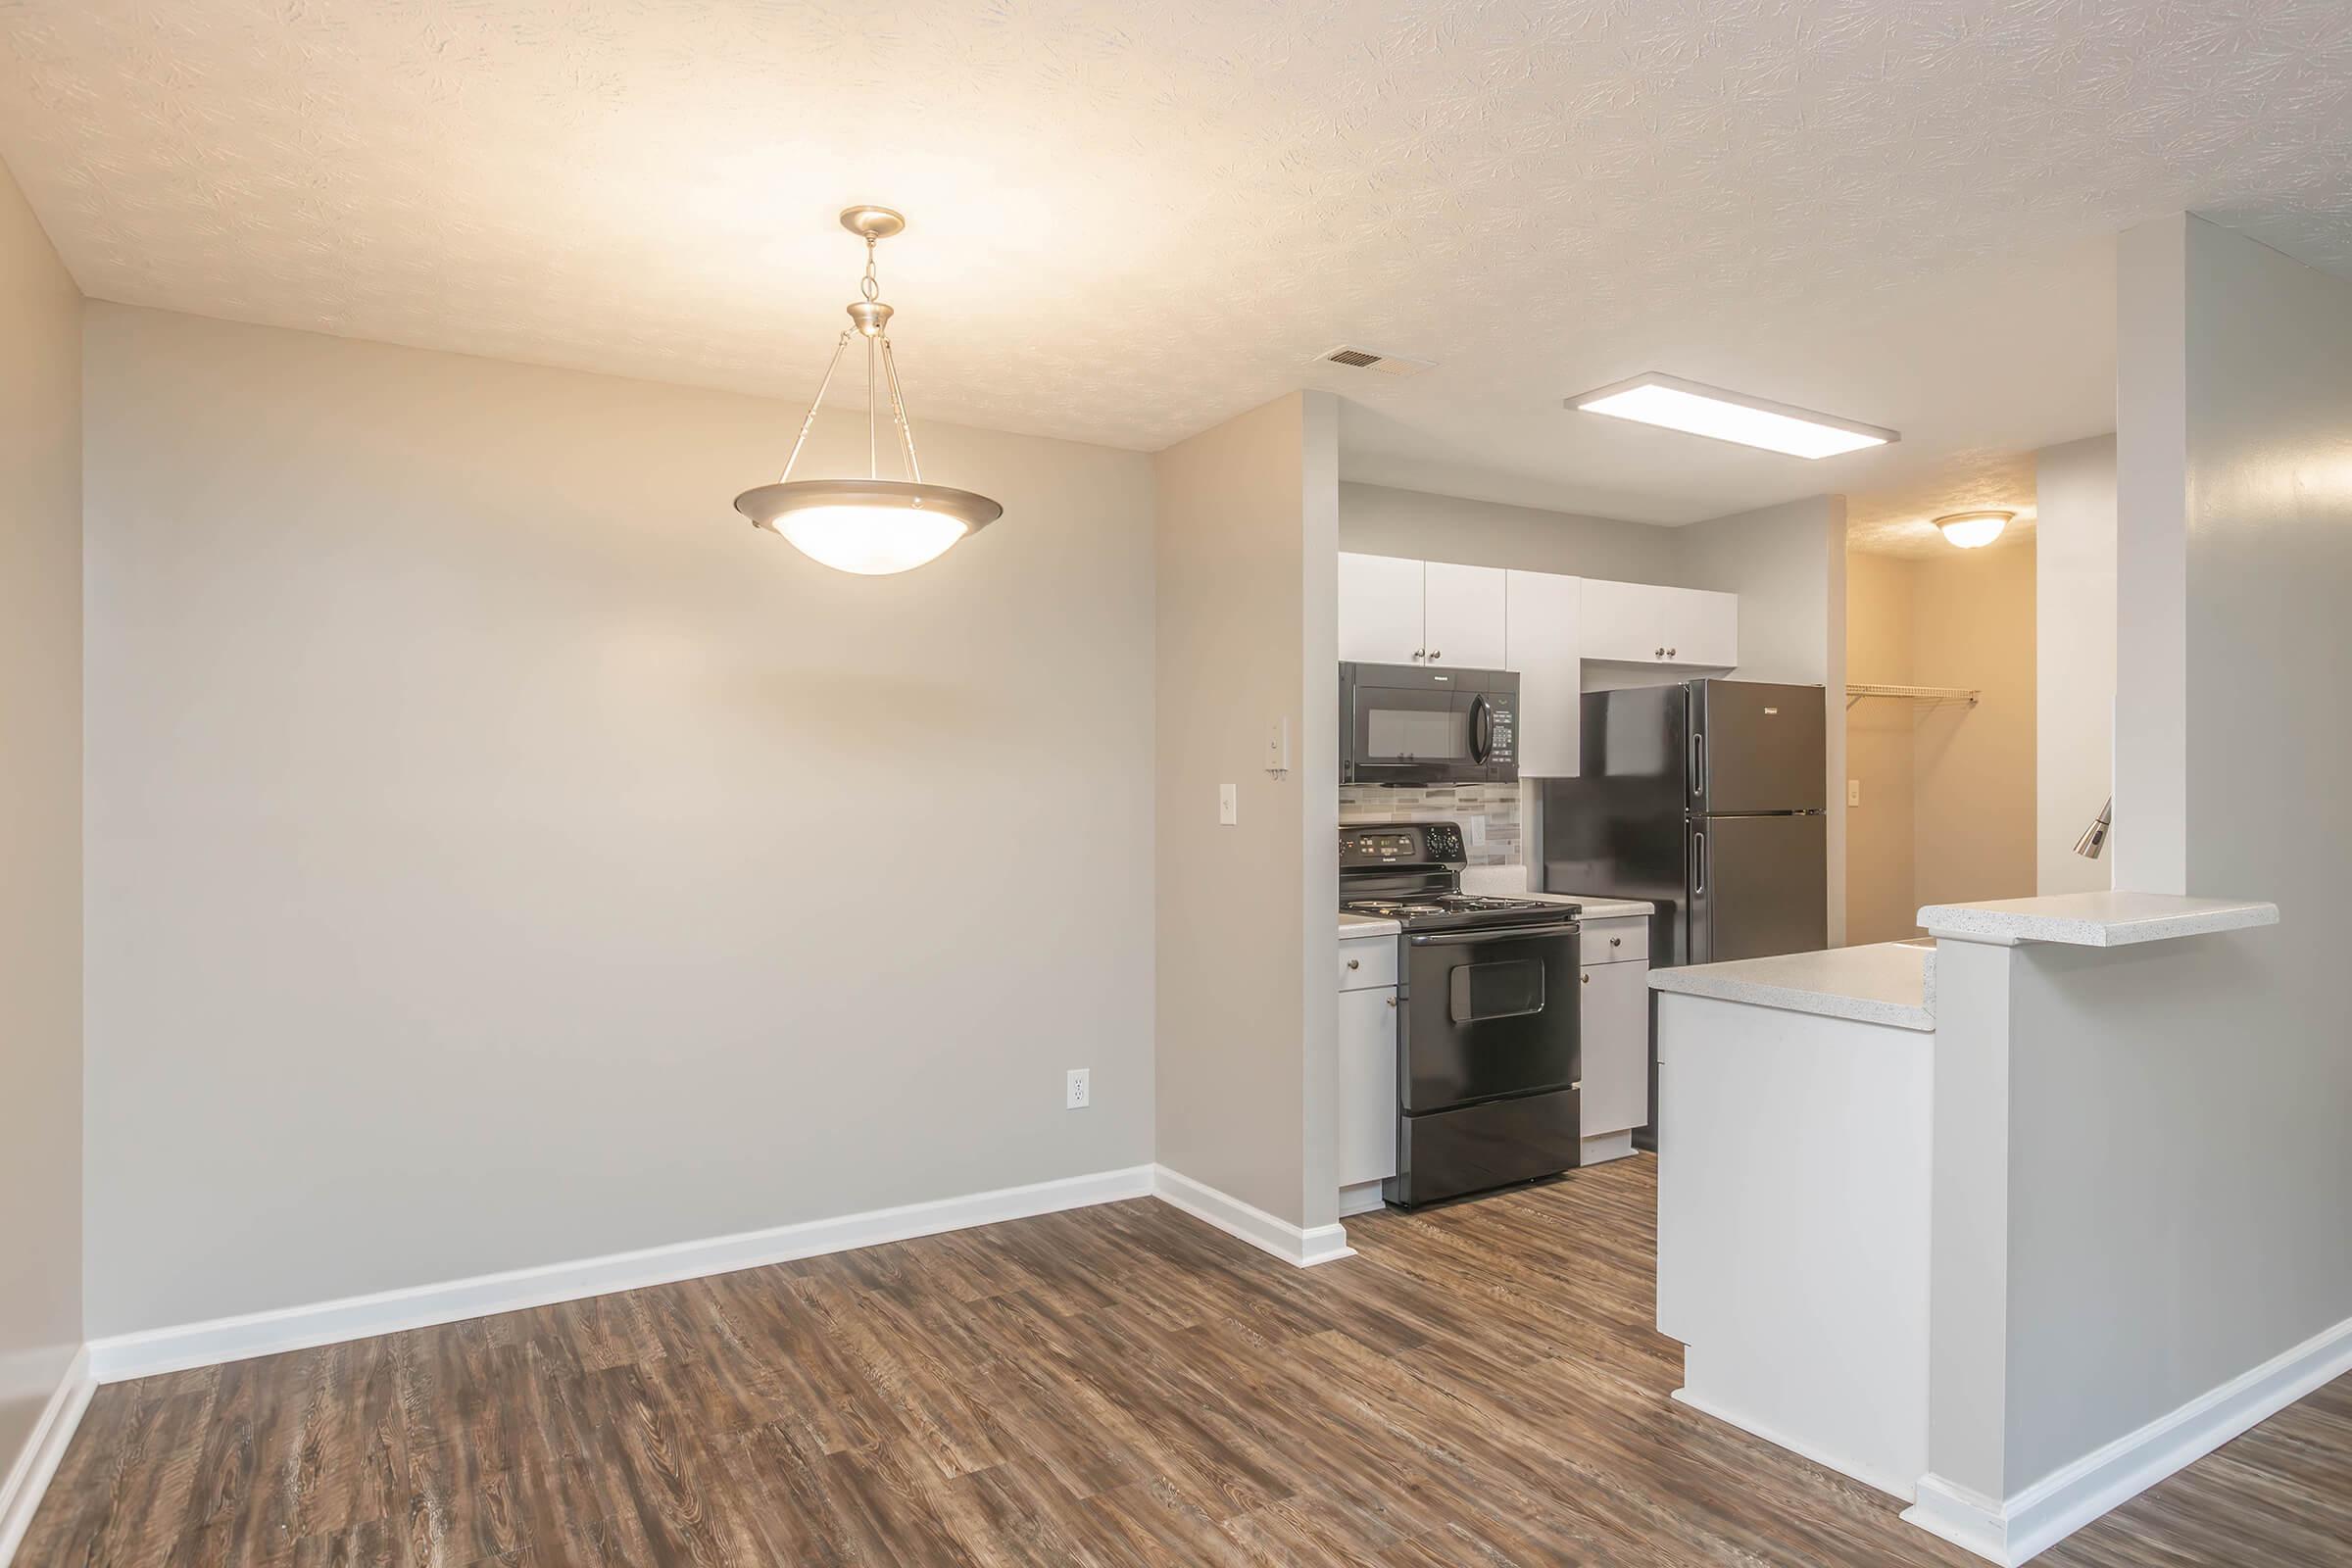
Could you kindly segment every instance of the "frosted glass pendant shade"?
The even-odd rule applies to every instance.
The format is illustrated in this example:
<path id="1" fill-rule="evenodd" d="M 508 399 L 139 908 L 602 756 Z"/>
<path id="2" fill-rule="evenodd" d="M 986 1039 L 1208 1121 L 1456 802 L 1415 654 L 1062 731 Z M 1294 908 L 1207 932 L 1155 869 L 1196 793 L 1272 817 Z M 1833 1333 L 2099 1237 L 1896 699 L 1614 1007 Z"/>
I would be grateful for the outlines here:
<path id="1" fill-rule="evenodd" d="M 757 526 L 779 534 L 809 558 L 829 567 L 858 574 L 880 575 L 906 571 L 936 559 L 959 541 L 1003 515 L 1001 504 L 972 492 L 938 485 L 872 479 L 828 479 L 770 484 L 739 495 L 735 507 Z"/>

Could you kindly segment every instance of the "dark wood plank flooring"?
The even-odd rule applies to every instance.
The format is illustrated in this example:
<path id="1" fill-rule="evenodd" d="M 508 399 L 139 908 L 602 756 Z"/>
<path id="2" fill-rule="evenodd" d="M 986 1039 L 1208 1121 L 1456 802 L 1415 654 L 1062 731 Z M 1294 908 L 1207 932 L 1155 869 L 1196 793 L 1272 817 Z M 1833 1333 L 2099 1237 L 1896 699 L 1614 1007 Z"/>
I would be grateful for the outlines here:
<path id="1" fill-rule="evenodd" d="M 1346 1564 L 1396 1568 L 1466 1564 L 1970 1564 L 1977 1560 L 1898 1522 L 1893 1500 L 1671 1402 L 1681 1350 L 1651 1331 L 1655 1176 L 1645 1155 L 1521 1193 L 1416 1216 L 1373 1215 L 1348 1222 L 1358 1257 L 1306 1272 L 1285 1267 L 1153 1200 L 1127 1202 L 101 1389 L 23 1546 L 23 1568 L 99 1564 L 168 1568 L 421 1568 L 425 1565 Z M 2230 1445 L 2041 1558 L 2053 1568 L 2352 1563 L 2352 1380 L 2344 1380 Z"/>

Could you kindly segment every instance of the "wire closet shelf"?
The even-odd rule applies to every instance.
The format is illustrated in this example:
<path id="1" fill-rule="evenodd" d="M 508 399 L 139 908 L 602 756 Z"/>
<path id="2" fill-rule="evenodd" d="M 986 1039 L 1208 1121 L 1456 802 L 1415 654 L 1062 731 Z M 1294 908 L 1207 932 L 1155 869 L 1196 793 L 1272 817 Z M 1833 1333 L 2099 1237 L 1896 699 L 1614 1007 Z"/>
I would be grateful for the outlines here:
<path id="1" fill-rule="evenodd" d="M 1929 707 L 1962 705 L 1973 708 L 1979 704 L 1982 693 L 1974 689 L 1862 683 L 1846 685 L 1847 708 L 1851 709 L 1857 702 L 1869 698 L 1879 698 L 1906 701 Z"/>

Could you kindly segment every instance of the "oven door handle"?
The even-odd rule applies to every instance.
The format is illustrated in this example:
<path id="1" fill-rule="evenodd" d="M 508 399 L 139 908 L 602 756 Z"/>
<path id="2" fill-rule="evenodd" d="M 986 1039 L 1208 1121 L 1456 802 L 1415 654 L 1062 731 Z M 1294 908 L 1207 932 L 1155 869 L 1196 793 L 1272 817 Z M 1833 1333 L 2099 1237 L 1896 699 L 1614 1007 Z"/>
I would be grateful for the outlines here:
<path id="1" fill-rule="evenodd" d="M 1497 927 L 1409 935 L 1408 940 L 1412 946 L 1454 946 L 1573 935 L 1581 931 L 1581 923 L 1576 920 L 1544 925 Z"/>

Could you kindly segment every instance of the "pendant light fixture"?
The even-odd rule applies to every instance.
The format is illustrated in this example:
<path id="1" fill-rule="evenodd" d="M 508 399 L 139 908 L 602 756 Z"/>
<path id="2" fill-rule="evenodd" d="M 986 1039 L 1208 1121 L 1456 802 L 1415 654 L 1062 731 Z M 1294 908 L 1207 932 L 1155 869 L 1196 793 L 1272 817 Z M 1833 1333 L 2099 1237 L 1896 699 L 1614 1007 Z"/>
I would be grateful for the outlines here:
<path id="1" fill-rule="evenodd" d="M 842 211 L 841 225 L 865 239 L 867 257 L 859 300 L 846 307 L 854 325 L 843 331 L 777 482 L 748 490 L 734 504 L 756 526 L 777 533 L 812 560 L 842 571 L 870 575 L 903 572 L 924 564 L 1003 514 L 1000 503 L 975 493 L 923 481 L 887 329 L 894 308 L 880 301 L 874 261 L 878 241 L 904 231 L 906 220 L 893 209 L 860 205 Z M 870 470 L 865 478 L 793 479 L 792 475 L 835 372 L 855 334 L 864 338 Z M 885 401 L 896 428 L 906 478 L 887 481 L 879 475 L 879 416 Z"/>
<path id="2" fill-rule="evenodd" d="M 1998 538 L 2015 515 L 2013 512 L 1997 510 L 1980 510 L 1944 515 L 1933 519 L 1949 543 L 1960 549 L 1975 549 L 1990 545 Z"/>

